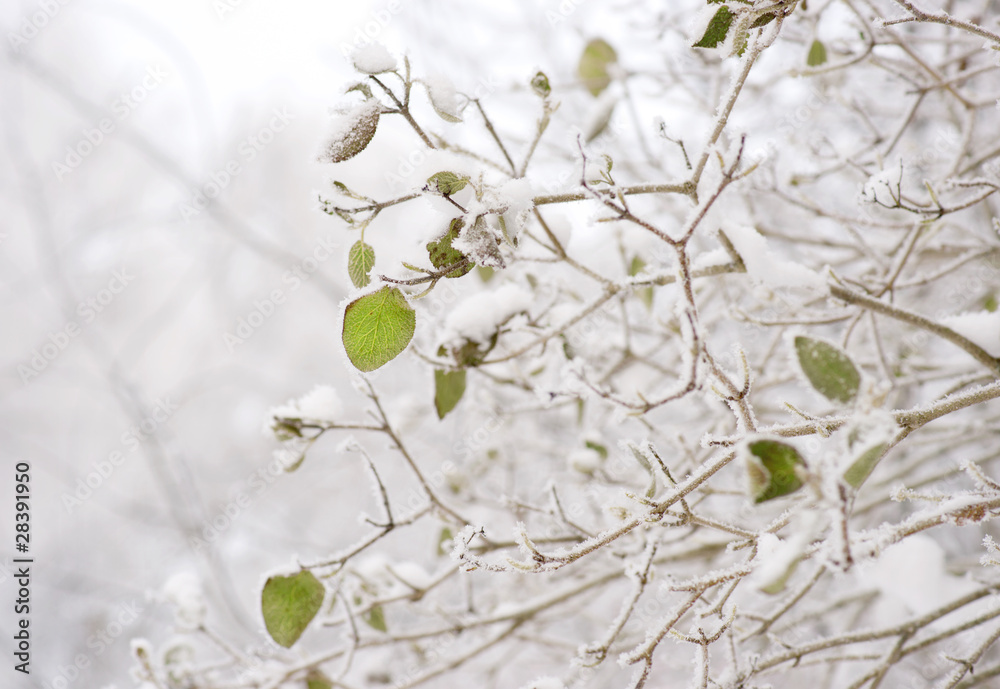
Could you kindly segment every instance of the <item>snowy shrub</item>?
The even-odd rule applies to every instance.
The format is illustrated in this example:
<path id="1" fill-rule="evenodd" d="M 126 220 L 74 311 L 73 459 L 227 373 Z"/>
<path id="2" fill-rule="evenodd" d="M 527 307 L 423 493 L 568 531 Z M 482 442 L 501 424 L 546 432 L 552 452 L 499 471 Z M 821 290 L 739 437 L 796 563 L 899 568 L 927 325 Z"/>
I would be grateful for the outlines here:
<path id="1" fill-rule="evenodd" d="M 275 644 L 228 645 L 209 619 L 193 630 L 198 660 L 172 666 L 148 649 L 139 656 L 138 676 L 160 687 L 804 687 L 986 687 L 1000 680 L 997 549 L 987 530 L 1000 511 L 1000 406 L 1000 269 L 998 16 L 995 3 L 887 0 L 690 0 L 685 2 L 549 3 L 518 33 L 505 9 L 437 3 L 440 12 L 471 12 L 523 44 L 538 66 L 513 75 L 489 61 L 489 47 L 436 30 L 451 73 L 435 73 L 393 46 L 369 45 L 353 54 L 359 80 L 347 86 L 319 155 L 332 182 L 318 202 L 344 240 L 341 262 L 354 287 L 337 328 L 356 386 L 316 389 L 274 410 L 266 425 L 282 445 L 283 481 L 295 482 L 317 447 L 338 448 L 337 461 L 365 466 L 371 487 L 332 486 L 329 500 L 352 505 L 360 519 L 337 526 L 349 545 L 279 563 L 261 579 L 260 627 Z M 483 89 L 482 69 L 496 68 L 495 88 Z"/>

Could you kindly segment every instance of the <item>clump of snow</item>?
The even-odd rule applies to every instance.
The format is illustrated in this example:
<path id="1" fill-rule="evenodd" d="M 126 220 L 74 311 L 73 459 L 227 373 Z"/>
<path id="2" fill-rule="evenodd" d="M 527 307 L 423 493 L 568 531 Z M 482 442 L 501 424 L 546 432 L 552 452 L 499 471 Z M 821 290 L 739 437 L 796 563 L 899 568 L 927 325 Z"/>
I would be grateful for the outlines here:
<path id="1" fill-rule="evenodd" d="M 982 348 L 994 357 L 1000 357 L 1000 311 L 993 312 L 981 311 L 980 312 L 960 314 L 942 318 L 939 322 Z"/>
<path id="2" fill-rule="evenodd" d="M 946 570 L 945 552 L 935 540 L 925 534 L 915 534 L 885 550 L 872 568 L 871 578 L 885 596 L 900 602 L 916 614 L 924 614 L 970 591 L 974 586 L 972 582 L 950 574 Z"/>
<path id="3" fill-rule="evenodd" d="M 530 182 L 525 177 L 508 181 L 490 192 L 490 204 L 503 215 L 506 228 L 510 239 L 515 240 L 519 231 L 524 227 L 529 214 L 534 207 L 534 200 L 535 192 Z"/>
<path id="4" fill-rule="evenodd" d="M 823 276 L 801 264 L 781 258 L 770 250 L 766 239 L 753 228 L 745 226 L 734 226 L 726 229 L 726 235 L 742 259 L 751 278 L 755 282 L 770 288 L 788 287 L 793 288 L 804 288 L 824 292 L 828 289 Z"/>
<path id="5" fill-rule="evenodd" d="M 190 572 L 181 572 L 171 577 L 163 587 L 163 595 L 176 607 L 175 616 L 178 625 L 184 628 L 197 628 L 203 623 L 207 609 L 201 585 L 196 576 Z"/>
<path id="6" fill-rule="evenodd" d="M 359 72 L 372 75 L 393 71 L 397 68 L 397 61 L 381 43 L 369 43 L 357 49 L 352 56 L 352 60 L 355 67 Z"/>
<path id="7" fill-rule="evenodd" d="M 569 453 L 567 459 L 567 463 L 570 469 L 588 475 L 593 474 L 601 465 L 602 461 L 602 457 L 597 451 L 590 448 L 582 448 Z"/>
<path id="8" fill-rule="evenodd" d="M 482 343 L 487 342 L 496 332 L 500 325 L 516 314 L 528 310 L 533 298 L 531 293 L 519 285 L 508 283 L 495 290 L 478 293 L 466 299 L 454 308 L 448 316 L 445 323 L 446 340 L 461 338 Z"/>
<path id="9" fill-rule="evenodd" d="M 505 268 L 505 262 L 498 248 L 499 239 L 489 227 L 483 216 L 475 217 L 477 203 L 473 202 L 469 206 L 469 218 L 457 239 L 453 240 L 452 247 L 471 258 L 477 265 L 499 269 Z"/>
<path id="10" fill-rule="evenodd" d="M 432 106 L 439 116 L 448 121 L 456 122 L 461 120 L 461 116 L 464 104 L 462 100 L 450 79 L 442 75 L 434 75 L 421 80 L 427 90 Z"/>
<path id="11" fill-rule="evenodd" d="M 901 179 L 901 170 L 898 166 L 894 168 L 888 167 L 871 175 L 862 187 L 861 198 L 864 202 L 873 203 L 877 201 L 886 205 L 893 205 L 899 193 L 898 189 Z"/>
<path id="12" fill-rule="evenodd" d="M 334 422 L 342 415 L 343 405 L 338 393 L 331 385 L 316 385 L 310 392 L 300 398 L 290 400 L 284 404 L 270 409 L 267 414 L 266 430 L 270 431 L 276 418 L 291 418 L 330 422 Z"/>

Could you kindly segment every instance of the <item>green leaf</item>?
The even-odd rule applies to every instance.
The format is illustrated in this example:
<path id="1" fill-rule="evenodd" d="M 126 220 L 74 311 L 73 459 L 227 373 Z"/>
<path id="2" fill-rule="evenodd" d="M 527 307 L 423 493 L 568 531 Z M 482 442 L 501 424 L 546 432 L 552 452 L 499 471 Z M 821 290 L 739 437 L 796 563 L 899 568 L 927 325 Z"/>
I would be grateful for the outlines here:
<path id="1" fill-rule="evenodd" d="M 860 455 L 843 474 L 844 480 L 855 489 L 859 488 L 872 472 L 887 448 L 887 444 L 881 443 L 870 448 Z"/>
<path id="2" fill-rule="evenodd" d="M 468 256 L 452 248 L 452 242 L 458 238 L 460 230 L 464 225 L 464 221 L 460 218 L 456 218 L 451 221 L 448 232 L 439 239 L 426 245 L 430 261 L 435 268 L 441 269 L 453 265 Z M 474 267 L 474 262 L 469 260 L 465 266 L 451 271 L 444 277 L 451 278 L 456 278 L 464 276 Z"/>
<path id="3" fill-rule="evenodd" d="M 361 241 L 357 241 L 350 249 L 348 257 L 348 272 L 351 280 L 354 285 L 359 288 L 367 286 L 370 282 L 370 272 L 374 265 L 375 261 L 375 253 L 373 247 Z"/>
<path id="4" fill-rule="evenodd" d="M 551 92 L 551 87 L 547 76 L 543 72 L 539 71 L 532 79 L 530 83 L 532 90 L 540 97 L 544 98 L 548 97 Z"/>
<path id="5" fill-rule="evenodd" d="M 365 372 L 373 371 L 398 356 L 408 345 L 414 334 L 416 318 L 414 310 L 409 306 L 403 294 L 398 288 L 385 286 L 375 292 L 363 296 L 348 304 L 345 311 L 342 339 L 349 359 L 358 370 Z"/>
<path id="6" fill-rule="evenodd" d="M 320 162 L 335 163 L 342 162 L 352 158 L 365 149 L 374 136 L 379 121 L 381 106 L 378 100 L 372 98 L 357 107 L 347 114 L 338 128 L 338 132 L 329 142 L 319 156 Z"/>
<path id="7" fill-rule="evenodd" d="M 477 266 L 476 268 L 477 274 L 484 283 L 487 283 L 494 278 L 496 272 L 493 268 L 486 266 Z"/>
<path id="8" fill-rule="evenodd" d="M 363 617 L 364 621 L 371 627 L 376 630 L 382 632 L 386 632 L 387 628 L 382 607 L 377 605 L 369 610 Z"/>
<path id="9" fill-rule="evenodd" d="M 775 19 L 776 19 L 777 15 L 775 14 L 765 14 L 760 16 L 751 23 L 749 29 L 759 28 L 765 26 Z"/>
<path id="10" fill-rule="evenodd" d="M 439 419 L 443 419 L 448 413 L 454 409 L 464 394 L 466 387 L 466 370 L 450 371 L 437 369 L 434 374 L 435 384 L 435 406 Z"/>
<path id="11" fill-rule="evenodd" d="M 268 579 L 263 589 L 261 602 L 264 621 L 268 632 L 275 642 L 286 648 L 290 648 L 299 638 L 320 609 L 323 602 L 325 591 L 323 584 L 308 570 L 304 570 L 292 576 L 273 576 Z"/>
<path id="12" fill-rule="evenodd" d="M 824 64 L 827 60 L 827 53 L 824 44 L 818 40 L 814 40 L 811 45 L 807 57 L 807 66 L 814 67 Z"/>
<path id="13" fill-rule="evenodd" d="M 606 460 L 608 458 L 609 454 L 607 447 L 601 444 L 589 440 L 585 442 L 585 446 L 590 449 L 595 451 L 600 455 L 602 459 Z"/>
<path id="14" fill-rule="evenodd" d="M 430 190 L 435 191 L 445 196 L 449 196 L 463 189 L 468 183 L 468 178 L 460 176 L 452 172 L 447 171 L 443 171 L 433 174 L 427 181 L 427 185 Z"/>
<path id="15" fill-rule="evenodd" d="M 723 4 L 715 14 L 711 20 L 702 38 L 692 46 L 694 47 L 709 48 L 716 48 L 720 43 L 724 42 L 733 20 L 734 16 L 728 7 Z"/>
<path id="16" fill-rule="evenodd" d="M 794 346 L 801 369 L 813 387 L 824 396 L 833 401 L 848 403 L 856 397 L 860 386 L 860 373 L 848 355 L 837 347 L 826 342 L 798 335 L 794 340 Z"/>
<path id="17" fill-rule="evenodd" d="M 446 555 L 445 545 L 452 540 L 454 536 L 450 528 L 446 526 L 443 527 L 439 535 L 437 546 L 437 551 L 438 555 L 442 556 Z"/>
<path id="18" fill-rule="evenodd" d="M 307 689 L 333 689 L 333 682 L 322 673 L 317 670 L 313 670 L 307 675 L 306 679 Z"/>
<path id="19" fill-rule="evenodd" d="M 750 492 L 756 504 L 789 494 L 801 488 L 803 483 L 795 469 L 800 466 L 804 466 L 804 462 L 796 449 L 790 445 L 778 441 L 766 440 L 758 440 L 747 444 L 750 455 L 746 463 Z"/>
<path id="20" fill-rule="evenodd" d="M 617 54 L 611 45 L 604 40 L 598 38 L 590 41 L 585 47 L 578 65 L 578 73 L 584 84 L 591 94 L 596 97 L 610 85 L 611 79 L 608 70 L 609 65 L 617 62 Z"/>

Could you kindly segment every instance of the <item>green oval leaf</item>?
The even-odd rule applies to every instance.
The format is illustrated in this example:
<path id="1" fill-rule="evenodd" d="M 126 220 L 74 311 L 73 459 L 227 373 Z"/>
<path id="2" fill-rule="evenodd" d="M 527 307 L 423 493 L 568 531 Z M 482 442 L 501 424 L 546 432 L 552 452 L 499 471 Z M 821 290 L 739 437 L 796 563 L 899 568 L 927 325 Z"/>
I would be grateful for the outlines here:
<path id="1" fill-rule="evenodd" d="M 794 340 L 794 346 L 800 367 L 812 386 L 823 395 L 833 401 L 848 403 L 856 397 L 860 386 L 860 373 L 848 355 L 837 347 L 826 342 L 798 335 Z"/>
<path id="2" fill-rule="evenodd" d="M 617 53 L 610 44 L 604 40 L 597 38 L 587 43 L 581 56 L 578 66 L 578 73 L 585 86 L 593 96 L 597 96 L 611 84 L 611 78 L 608 71 L 608 65 L 617 62 Z"/>
<path id="3" fill-rule="evenodd" d="M 373 247 L 359 240 L 351 247 L 348 257 L 348 273 L 353 284 L 359 288 L 367 286 L 370 282 L 370 274 L 375 262 L 375 253 Z"/>
<path id="4" fill-rule="evenodd" d="M 747 443 L 749 454 L 746 458 L 747 477 L 751 495 L 756 504 L 789 494 L 801 488 L 803 483 L 797 472 L 795 467 L 804 466 L 804 462 L 796 449 L 788 444 L 771 440 L 761 440 Z"/>
<path id="5" fill-rule="evenodd" d="M 872 472 L 882 457 L 887 447 L 887 444 L 881 443 L 870 448 L 860 455 L 843 474 L 844 480 L 855 489 L 859 488 Z"/>
<path id="6" fill-rule="evenodd" d="M 348 304 L 345 311 L 342 339 L 349 359 L 358 370 L 365 372 L 373 371 L 398 356 L 408 345 L 414 334 L 416 318 L 415 313 L 408 304 L 402 292 L 397 288 L 386 286 L 373 293 L 361 297 Z"/>
<path id="7" fill-rule="evenodd" d="M 388 631 L 382 607 L 377 605 L 371 608 L 370 611 L 363 616 L 364 621 L 371 627 L 376 630 L 382 632 Z"/>
<path id="8" fill-rule="evenodd" d="M 693 47 L 710 48 L 714 48 L 719 44 L 725 41 L 728 32 L 731 26 L 734 16 L 728 7 L 723 5 L 714 15 L 701 39 L 693 45 Z"/>
<path id="9" fill-rule="evenodd" d="M 811 45 L 807 57 L 807 66 L 814 67 L 824 64 L 827 60 L 827 53 L 824 44 L 818 40 L 814 40 Z"/>
<path id="10" fill-rule="evenodd" d="M 468 178 L 463 177 L 449 171 L 441 171 L 430 176 L 427 181 L 427 186 L 431 190 L 446 196 L 449 196 L 463 189 L 468 183 Z"/>
<path id="11" fill-rule="evenodd" d="M 430 261 L 435 268 L 442 269 L 455 264 L 468 257 L 452 247 L 452 242 L 457 239 L 464 222 L 461 218 L 456 218 L 451 221 L 448 232 L 439 239 L 426 245 Z M 474 262 L 469 260 L 465 266 L 457 268 L 446 274 L 446 278 L 456 278 L 464 276 L 474 267 Z"/>
<path id="12" fill-rule="evenodd" d="M 337 133 L 333 135 L 319 157 L 320 162 L 336 163 L 345 161 L 357 155 L 366 148 L 374 136 L 379 121 L 381 106 L 377 100 L 373 98 L 366 101 L 347 114 L 339 124 Z"/>
<path id="13" fill-rule="evenodd" d="M 263 589 L 261 603 L 264 620 L 268 632 L 275 642 L 286 648 L 290 648 L 300 637 L 319 610 L 323 602 L 325 591 L 323 584 L 309 571 L 305 570 L 291 576 L 273 576 L 268 579 Z"/>
<path id="14" fill-rule="evenodd" d="M 466 370 L 455 371 L 435 370 L 435 406 L 439 419 L 443 419 L 448 413 L 454 409 L 464 394 L 466 387 Z"/>
<path id="15" fill-rule="evenodd" d="M 333 682 L 325 675 L 321 672 L 314 669 L 307 675 L 306 680 L 307 689 L 333 689 Z"/>

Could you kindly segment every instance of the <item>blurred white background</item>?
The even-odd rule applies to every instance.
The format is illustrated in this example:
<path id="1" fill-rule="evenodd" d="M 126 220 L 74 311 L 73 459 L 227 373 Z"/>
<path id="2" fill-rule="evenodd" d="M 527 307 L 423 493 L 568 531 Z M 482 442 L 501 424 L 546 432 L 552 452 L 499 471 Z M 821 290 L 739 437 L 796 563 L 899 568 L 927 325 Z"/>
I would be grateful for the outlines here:
<path id="1" fill-rule="evenodd" d="M 3 687 L 133 686 L 127 672 L 131 637 L 162 638 L 172 623 L 170 608 L 157 593 L 176 573 L 191 572 L 208 585 L 212 623 L 261 638 L 255 595 L 264 569 L 338 548 L 356 537 L 355 507 L 338 510 L 337 497 L 365 483 L 357 466 L 323 461 L 334 449 L 318 448 L 292 481 L 267 475 L 275 442 L 261 432 L 266 410 L 323 382 L 350 389 L 338 331 L 339 305 L 348 292 L 344 224 L 317 211 L 315 190 L 329 188 L 329 172 L 314 161 L 334 107 L 354 74 L 344 52 L 364 40 L 379 40 L 396 53 L 408 52 L 421 73 L 447 72 L 465 93 L 522 83 L 537 69 L 569 72 L 589 27 L 613 33 L 613 11 L 556 2 L 519 2 L 470 17 L 462 3 L 445 0 L 310 1 L 234 0 L 165 1 L 8 0 L 0 5 L 0 22 L 6 46 L 0 68 L 0 316 L 3 326 L 0 426 L 4 498 L 0 500 L 1 618 L 5 632 L 12 622 L 13 500 L 8 491 L 18 461 L 32 466 L 32 675 L 12 671 L 12 635 L 4 633 Z M 386 127 L 372 148 L 390 157 L 364 156 L 343 166 L 353 176 L 384 186 L 385 160 L 394 171 L 399 150 L 414 151 L 412 133 Z M 212 523 L 223 527 L 208 547 L 197 547 Z M 505 16 L 534 31 L 507 29 Z M 565 30 L 551 33 L 553 16 Z"/>

